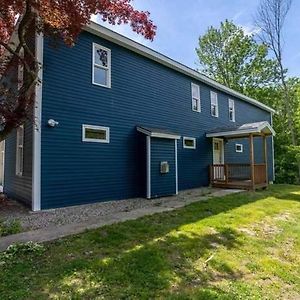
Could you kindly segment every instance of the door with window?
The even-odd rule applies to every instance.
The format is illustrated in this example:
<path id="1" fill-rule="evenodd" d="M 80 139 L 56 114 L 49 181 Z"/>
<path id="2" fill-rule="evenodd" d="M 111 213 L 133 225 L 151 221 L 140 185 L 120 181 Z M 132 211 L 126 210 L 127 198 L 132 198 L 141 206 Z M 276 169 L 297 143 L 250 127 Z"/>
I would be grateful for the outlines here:
<path id="1" fill-rule="evenodd" d="M 218 179 L 223 180 L 225 179 L 224 168 L 224 144 L 223 139 L 213 139 L 213 164 L 215 165 L 214 168 L 214 179 Z"/>

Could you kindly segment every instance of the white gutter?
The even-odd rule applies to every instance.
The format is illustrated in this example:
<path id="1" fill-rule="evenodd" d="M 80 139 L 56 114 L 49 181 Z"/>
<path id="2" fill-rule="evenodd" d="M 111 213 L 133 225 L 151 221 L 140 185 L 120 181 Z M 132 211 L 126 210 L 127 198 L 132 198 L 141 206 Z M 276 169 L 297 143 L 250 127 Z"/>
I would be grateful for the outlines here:
<path id="1" fill-rule="evenodd" d="M 244 95 L 225 86 L 192 69 L 166 56 L 132 40 L 115 32 L 104 27 L 96 23 L 91 21 L 89 25 L 84 28 L 84 30 L 105 39 L 117 44 L 146 57 L 159 63 L 191 77 L 211 86 L 230 95 L 238 98 L 254 105 L 258 107 L 271 113 L 275 113 L 275 110 L 268 106 L 254 99 Z"/>

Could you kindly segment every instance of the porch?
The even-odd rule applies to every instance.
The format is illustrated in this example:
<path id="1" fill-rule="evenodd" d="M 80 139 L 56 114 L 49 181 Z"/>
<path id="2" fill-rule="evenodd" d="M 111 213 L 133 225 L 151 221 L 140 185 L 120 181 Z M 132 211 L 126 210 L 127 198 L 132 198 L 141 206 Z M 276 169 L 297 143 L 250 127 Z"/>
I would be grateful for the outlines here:
<path id="1" fill-rule="evenodd" d="M 213 164 L 209 166 L 209 177 L 211 186 L 223 188 L 234 188 L 252 190 L 267 187 L 269 183 L 268 170 L 268 154 L 267 137 L 276 135 L 274 131 L 268 122 L 259 122 L 255 123 L 250 123 L 228 129 L 218 129 L 212 132 L 206 134 L 206 136 L 217 140 L 222 141 L 221 145 L 224 144 L 224 140 L 243 139 L 248 139 L 249 147 L 249 163 L 228 163 L 224 162 L 224 145 L 223 148 L 223 154 L 220 150 L 215 156 L 214 141 L 213 144 Z M 261 151 L 263 158 L 263 163 L 256 163 L 254 155 L 254 139 L 258 137 L 262 139 L 262 147 Z M 221 147 L 219 143 L 218 149 Z"/>
<path id="2" fill-rule="evenodd" d="M 210 166 L 210 182 L 213 187 L 245 189 L 249 190 L 267 187 L 268 183 L 267 174 L 267 164 L 253 164 L 254 178 L 254 183 L 252 182 L 251 171 L 252 167 L 251 164 L 215 164 Z"/>

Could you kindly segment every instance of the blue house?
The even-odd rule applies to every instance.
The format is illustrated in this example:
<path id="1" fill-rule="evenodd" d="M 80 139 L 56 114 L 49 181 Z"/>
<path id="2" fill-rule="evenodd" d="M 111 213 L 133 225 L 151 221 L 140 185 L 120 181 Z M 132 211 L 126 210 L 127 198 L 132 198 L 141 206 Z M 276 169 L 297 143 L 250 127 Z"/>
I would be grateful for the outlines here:
<path id="1" fill-rule="evenodd" d="M 25 202 L 35 210 L 47 209 L 103 201 L 140 197 L 153 198 L 176 194 L 181 190 L 197 188 L 202 186 L 239 187 L 249 189 L 265 187 L 274 179 L 273 137 L 272 120 L 273 109 L 214 81 L 203 75 L 167 57 L 95 23 L 91 23 L 81 34 L 75 47 L 52 47 L 49 40 L 39 35 L 35 38 L 36 57 L 43 65 L 40 75 L 43 83 L 36 86 L 34 115 L 36 124 L 26 123 L 13 132 L 5 141 L 4 176 L 3 184 L 4 192 L 10 197 Z"/>

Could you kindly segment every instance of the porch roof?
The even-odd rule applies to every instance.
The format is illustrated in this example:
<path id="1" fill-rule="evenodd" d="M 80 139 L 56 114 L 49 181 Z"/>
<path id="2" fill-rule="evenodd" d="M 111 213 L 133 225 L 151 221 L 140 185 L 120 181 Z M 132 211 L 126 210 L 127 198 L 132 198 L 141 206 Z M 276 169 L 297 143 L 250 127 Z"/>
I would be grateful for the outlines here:
<path id="1" fill-rule="evenodd" d="M 254 136 L 268 136 L 272 135 L 275 136 L 275 132 L 271 125 L 266 121 L 261 121 L 263 122 L 248 123 L 240 125 L 234 126 L 236 127 L 229 127 L 217 128 L 213 130 L 206 133 L 206 137 L 225 137 L 230 138 L 247 137 L 251 134 Z"/>
<path id="2" fill-rule="evenodd" d="M 161 138 L 174 139 L 179 139 L 182 137 L 176 133 L 172 132 L 167 129 L 157 128 L 148 127 L 144 126 L 137 126 L 137 131 L 138 131 L 148 136 L 153 137 Z"/>

